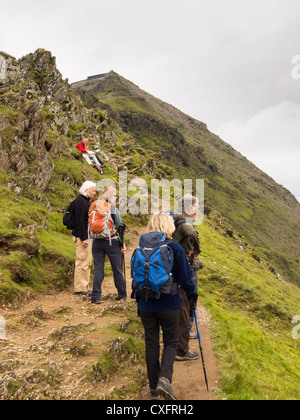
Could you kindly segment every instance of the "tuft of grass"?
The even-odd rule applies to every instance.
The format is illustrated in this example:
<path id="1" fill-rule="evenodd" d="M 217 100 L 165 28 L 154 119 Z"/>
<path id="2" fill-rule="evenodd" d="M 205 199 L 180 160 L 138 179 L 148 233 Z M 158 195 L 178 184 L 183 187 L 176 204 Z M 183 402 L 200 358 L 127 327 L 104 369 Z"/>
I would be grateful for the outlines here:
<path id="1" fill-rule="evenodd" d="M 87 374 L 87 377 L 89 380 L 98 382 L 105 381 L 108 377 L 108 376 L 117 372 L 119 366 L 117 360 L 110 353 L 106 352 L 100 356 L 98 362 L 90 368 L 90 369 Z"/>

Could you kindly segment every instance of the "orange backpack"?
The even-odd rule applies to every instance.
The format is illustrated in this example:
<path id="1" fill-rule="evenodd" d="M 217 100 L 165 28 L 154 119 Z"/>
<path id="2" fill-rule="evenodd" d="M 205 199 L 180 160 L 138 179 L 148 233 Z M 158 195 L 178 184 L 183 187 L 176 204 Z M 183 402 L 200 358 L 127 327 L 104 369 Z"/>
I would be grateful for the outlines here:
<path id="1" fill-rule="evenodd" d="M 111 242 L 111 237 L 115 235 L 117 231 L 115 225 L 111 212 L 111 205 L 109 202 L 101 200 L 96 200 L 91 206 L 89 210 L 89 234 L 90 238 L 95 239 L 104 239 L 109 238 Z"/>

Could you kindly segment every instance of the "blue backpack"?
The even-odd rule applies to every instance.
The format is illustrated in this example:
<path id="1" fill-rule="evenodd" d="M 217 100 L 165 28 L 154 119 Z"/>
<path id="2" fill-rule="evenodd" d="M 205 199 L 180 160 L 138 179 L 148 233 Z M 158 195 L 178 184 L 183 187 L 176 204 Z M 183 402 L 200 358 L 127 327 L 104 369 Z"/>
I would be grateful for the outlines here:
<path id="1" fill-rule="evenodd" d="M 140 238 L 139 247 L 134 252 L 131 261 L 131 276 L 133 279 L 133 289 L 135 293 L 147 300 L 156 298 L 159 299 L 161 295 L 174 294 L 178 293 L 178 288 L 177 283 L 174 283 L 171 271 L 173 266 L 173 250 L 168 246 L 168 242 L 166 239 L 166 235 L 160 232 L 152 232 L 144 234 Z"/>

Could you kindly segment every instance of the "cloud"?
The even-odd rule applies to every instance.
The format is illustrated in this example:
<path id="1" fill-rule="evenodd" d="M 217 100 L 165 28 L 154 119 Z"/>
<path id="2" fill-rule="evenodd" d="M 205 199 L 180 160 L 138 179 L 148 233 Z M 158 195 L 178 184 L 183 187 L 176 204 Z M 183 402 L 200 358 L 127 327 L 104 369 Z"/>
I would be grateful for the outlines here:
<path id="1" fill-rule="evenodd" d="M 285 180 L 300 176 L 297 171 L 293 176 L 289 175 L 292 168 L 284 169 L 299 152 L 296 139 L 299 132 L 300 80 L 294 77 L 297 73 L 292 58 L 300 55 L 299 39 L 300 35 L 299 15 L 300 5 L 299 0 L 186 0 L 153 0 L 149 2 L 138 0 L 63 0 L 53 0 L 49 2 L 37 0 L 12 0 L 3 3 L 1 10 L 3 17 L 0 27 L 0 41 L 2 50 L 18 58 L 41 47 L 51 51 L 57 59 L 57 65 L 63 76 L 72 82 L 84 79 L 88 76 L 114 70 L 146 91 L 178 108 L 187 114 L 207 124 L 210 130 L 217 133 L 278 181 L 295 192 L 294 184 L 285 184 Z M 300 197 L 300 191 L 296 188 L 296 194 Z"/>
<path id="2" fill-rule="evenodd" d="M 248 119 L 242 119 L 228 122 L 216 129 L 215 131 L 221 138 L 229 143 L 265 172 L 274 178 L 278 183 L 282 184 L 292 192 L 300 202 L 300 167 L 299 163 L 300 153 L 300 106 L 294 102 L 288 101 L 284 101 L 275 106 L 271 106 L 264 109 L 255 115 Z"/>

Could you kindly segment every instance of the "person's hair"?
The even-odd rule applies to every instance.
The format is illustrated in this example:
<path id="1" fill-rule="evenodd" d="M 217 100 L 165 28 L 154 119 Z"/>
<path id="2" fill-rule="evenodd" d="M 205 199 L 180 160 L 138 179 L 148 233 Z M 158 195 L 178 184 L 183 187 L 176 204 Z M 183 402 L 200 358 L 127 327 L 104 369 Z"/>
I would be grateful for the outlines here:
<path id="1" fill-rule="evenodd" d="M 183 213 L 187 211 L 192 207 L 199 203 L 199 199 L 197 197 L 190 195 L 192 194 L 187 194 L 179 201 L 178 206 L 178 210 Z"/>
<path id="2" fill-rule="evenodd" d="M 111 187 L 106 186 L 102 192 L 100 193 L 99 198 L 101 200 L 110 201 L 112 197 L 112 196 L 116 194 L 116 190 L 115 188 L 110 186 Z"/>
<path id="3" fill-rule="evenodd" d="M 85 181 L 87 182 L 84 182 L 79 191 L 80 194 L 87 197 L 87 194 L 90 189 L 96 187 L 96 184 L 94 182 L 90 181 Z"/>
<path id="4" fill-rule="evenodd" d="M 172 236 L 176 229 L 175 226 L 174 221 L 172 217 L 166 214 L 157 214 L 153 215 L 148 224 L 147 228 L 148 232 L 162 232 L 166 234 L 167 238 L 167 239 L 171 240 Z"/>

